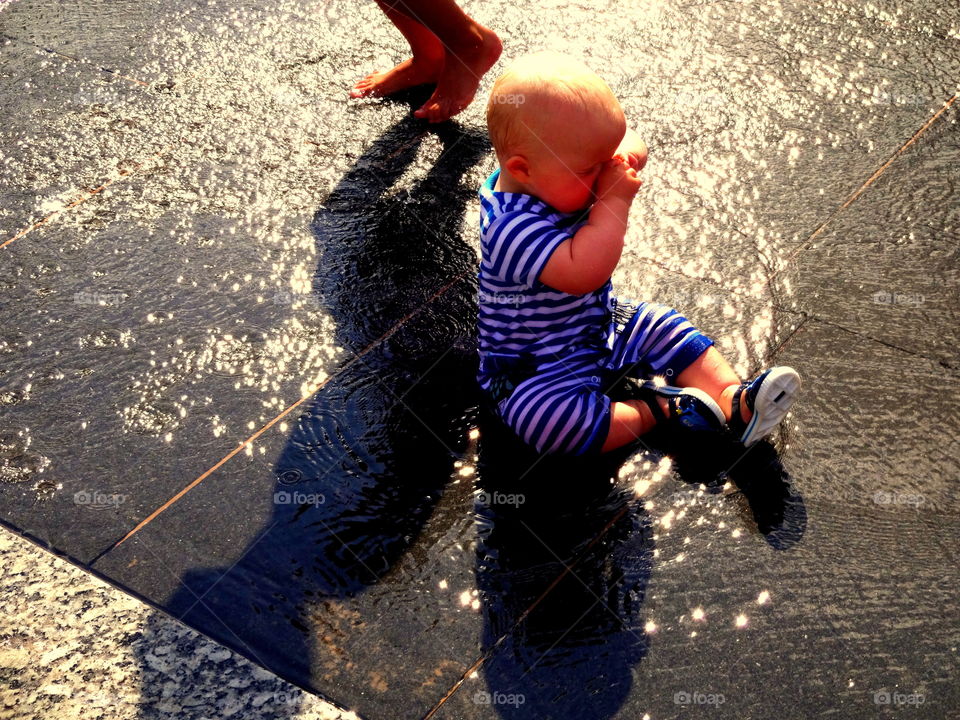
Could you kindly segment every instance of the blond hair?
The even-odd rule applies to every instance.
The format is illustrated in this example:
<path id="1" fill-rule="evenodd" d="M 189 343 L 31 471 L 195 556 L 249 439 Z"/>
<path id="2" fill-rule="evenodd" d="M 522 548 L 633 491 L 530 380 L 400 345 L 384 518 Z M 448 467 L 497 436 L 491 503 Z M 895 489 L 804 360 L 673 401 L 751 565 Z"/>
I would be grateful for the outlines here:
<path id="1" fill-rule="evenodd" d="M 538 144 L 540 135 L 554 128 L 550 123 L 560 109 L 572 109 L 596 115 L 599 110 L 621 123 L 623 115 L 618 102 L 609 87 L 581 61 L 557 52 L 543 51 L 522 56 L 514 61 L 494 83 L 487 105 L 486 118 L 491 142 L 499 158 L 529 151 Z"/>

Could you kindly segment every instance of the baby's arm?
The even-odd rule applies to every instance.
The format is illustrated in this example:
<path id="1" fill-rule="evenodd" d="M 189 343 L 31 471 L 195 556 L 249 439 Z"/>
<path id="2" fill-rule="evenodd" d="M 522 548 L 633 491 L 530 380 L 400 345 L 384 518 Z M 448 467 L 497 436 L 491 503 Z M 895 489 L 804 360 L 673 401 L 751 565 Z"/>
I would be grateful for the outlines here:
<path id="1" fill-rule="evenodd" d="M 628 129 L 623 138 L 614 155 L 620 155 L 632 168 L 638 172 L 644 167 L 647 161 L 648 150 L 647 146 L 641 138 L 639 134 L 632 129 Z"/>
<path id="2" fill-rule="evenodd" d="M 539 281 L 557 290 L 575 295 L 582 295 L 600 288 L 608 281 L 620 257 L 631 203 L 641 184 L 635 170 L 621 158 L 615 157 L 608 161 L 598 178 L 595 190 L 597 199 L 593 205 L 587 222 L 569 239 L 560 244 L 553 253 L 540 274 Z"/>

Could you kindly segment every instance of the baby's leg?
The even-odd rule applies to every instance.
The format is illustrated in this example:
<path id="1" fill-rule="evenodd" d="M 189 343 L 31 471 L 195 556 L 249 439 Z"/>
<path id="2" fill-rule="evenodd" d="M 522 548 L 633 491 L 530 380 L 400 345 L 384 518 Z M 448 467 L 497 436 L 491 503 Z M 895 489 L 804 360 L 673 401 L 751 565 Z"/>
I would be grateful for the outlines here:
<path id="1" fill-rule="evenodd" d="M 610 355 L 605 366 L 616 372 L 639 373 L 639 377 L 650 377 L 652 385 L 673 387 L 662 391 L 679 398 L 677 387 L 690 388 L 686 393 L 701 394 L 699 402 L 717 406 L 711 409 L 717 419 L 722 415 L 728 427 L 748 447 L 767 435 L 786 417 L 800 387 L 801 381 L 798 373 L 790 367 L 771 367 L 749 383 L 743 385 L 731 367 L 715 348 L 712 341 L 674 310 L 663 305 L 642 303 L 636 308 L 616 301 L 613 310 L 612 335 L 609 339 Z"/>
<path id="2" fill-rule="evenodd" d="M 656 421 L 649 407 L 643 401 L 625 401 L 611 403 L 610 426 L 606 440 L 601 448 L 601 452 L 607 452 L 617 449 L 634 441 L 654 428 Z M 663 412 L 667 412 L 667 403 L 665 399 L 659 397 L 658 401 L 661 405 Z"/>
<path id="3" fill-rule="evenodd" d="M 541 452 L 569 454 L 584 454 L 610 450 L 627 444 L 652 429 L 656 422 L 649 408 L 640 399 L 614 403 L 601 391 L 602 371 L 597 367 L 595 358 L 573 357 L 539 369 L 536 375 L 521 382 L 498 407 L 502 419 L 521 439 Z M 665 413 L 668 407 L 665 399 L 660 405 Z"/>
<path id="4" fill-rule="evenodd" d="M 604 373 L 593 358 L 580 357 L 541 367 L 535 375 L 521 382 L 497 405 L 501 418 L 521 439 L 542 453 L 557 453 L 578 455 L 608 452 L 632 443 L 653 429 L 661 420 L 670 423 L 679 429 L 695 430 L 713 422 L 716 430 L 722 422 L 719 409 L 713 410 L 703 403 L 709 401 L 705 393 L 684 396 L 681 403 L 672 392 L 669 397 L 641 388 L 642 398 L 613 402 L 601 389 Z"/>
<path id="5" fill-rule="evenodd" d="M 738 436 L 747 448 L 772 432 L 787 415 L 798 393 L 801 383 L 800 375 L 792 368 L 784 366 L 771 367 L 746 384 L 741 385 L 730 365 L 711 347 L 677 375 L 677 384 L 687 387 L 695 387 L 709 394 L 717 403 L 727 420 L 728 427 Z M 736 412 L 739 417 L 730 417 Z"/>
<path id="6" fill-rule="evenodd" d="M 617 370 L 637 365 L 645 368 L 640 372 L 649 373 L 671 386 L 692 387 L 705 391 L 720 407 L 725 417 L 729 421 L 733 394 L 740 385 L 739 378 L 711 341 L 674 309 L 656 303 L 641 303 L 635 307 L 618 300 L 615 309 L 615 322 L 610 369 Z M 749 419 L 749 411 L 742 405 L 747 414 L 744 419 Z"/>
<path id="7" fill-rule="evenodd" d="M 703 390 L 715 400 L 728 420 L 731 415 L 733 394 L 740 385 L 740 380 L 730 365 L 714 346 L 710 346 L 676 377 L 674 384 L 680 387 L 693 387 Z M 751 413 L 746 403 L 740 403 L 741 418 L 745 421 L 750 421 Z"/>

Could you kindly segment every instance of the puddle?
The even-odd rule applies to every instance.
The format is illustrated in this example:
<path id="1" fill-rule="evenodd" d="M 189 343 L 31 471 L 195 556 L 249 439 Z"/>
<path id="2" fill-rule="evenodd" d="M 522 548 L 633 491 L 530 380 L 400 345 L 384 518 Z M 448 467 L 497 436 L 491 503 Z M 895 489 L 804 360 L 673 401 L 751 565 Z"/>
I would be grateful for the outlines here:
<path id="1" fill-rule="evenodd" d="M 430 704 L 457 679 L 460 665 L 489 650 L 490 660 L 464 689 L 493 698 L 523 692 L 527 702 L 501 715 L 553 704 L 560 687 L 567 715 L 610 718 L 624 706 L 656 636 L 700 620 L 655 618 L 649 590 L 655 576 L 678 593 L 693 561 L 708 564 L 707 550 L 684 548 L 686 534 L 727 549 L 762 534 L 765 550 L 790 551 L 804 538 L 807 511 L 785 472 L 769 458 L 741 464 L 742 493 L 705 490 L 716 470 L 644 453 L 620 467 L 549 461 L 528 474 L 520 451 L 496 458 L 496 440 L 484 429 L 474 456 L 476 189 L 493 166 L 478 101 L 462 116 L 462 127 L 426 128 L 408 119 L 408 104 L 346 101 L 346 88 L 367 70 L 393 61 L 403 47 L 371 3 L 248 2 L 52 4 L 21 0 L 0 7 L 35 12 L 16 43 L 4 43 L 2 91 L 17 98 L 0 137 L 13 151 L 0 173 L 5 186 L 0 241 L 52 214 L 55 220 L 13 244 L 0 287 L 15 296 L 5 308 L 0 350 L 13 380 L 0 389 L 1 409 L 103 406 L 103 421 L 72 441 L 79 475 L 85 446 L 110 456 L 112 437 L 162 438 L 175 458 L 203 454 L 203 471 L 302 397 L 308 400 L 278 426 L 280 445 L 257 441 L 238 460 L 266 489 L 254 511 L 267 507 L 263 538 L 251 531 L 230 550 L 203 547 L 226 518 L 241 526 L 249 509 L 198 495 L 223 478 L 214 474 L 181 502 L 215 510 L 208 525 L 158 518 L 208 553 L 175 584 L 135 587 L 206 631 L 223 633 L 215 610 L 251 653 L 308 685 L 357 689 L 356 697 Z M 919 38 L 956 37 L 955 13 L 834 3 L 818 8 L 764 1 L 754 5 L 710 3 L 691 9 L 652 3 L 627 9 L 630 33 L 584 21 L 567 48 L 601 70 L 651 146 L 651 160 L 614 283 L 620 296 L 668 300 L 709 330 L 722 331 L 723 350 L 742 374 L 759 364 L 790 331 L 794 287 L 784 276 L 794 249 L 924 122 L 956 77 L 956 54 Z M 419 629 L 427 590 L 451 567 L 473 573 L 474 586 L 445 587 L 434 638 L 458 637 L 456 661 L 431 645 L 404 665 L 382 667 L 377 648 L 351 645 L 365 631 Z M 28 431 L 0 432 L 0 481 L 51 499 L 59 486 L 42 476 L 52 461 L 34 449 Z M 534 38 L 568 37 L 571 15 L 553 6 L 537 15 L 506 5 L 487 8 L 515 37 L 517 53 Z M 157 489 L 156 507 L 192 479 L 176 476 Z M 471 482 L 477 485 L 471 518 L 453 500 Z M 456 624 L 454 610 L 473 613 L 479 625 Z"/>
<path id="2" fill-rule="evenodd" d="M 34 480 L 35 476 L 47 469 L 51 463 L 49 459 L 43 455 L 29 449 L 32 441 L 28 430 L 0 430 L 0 483 L 19 484 Z"/>

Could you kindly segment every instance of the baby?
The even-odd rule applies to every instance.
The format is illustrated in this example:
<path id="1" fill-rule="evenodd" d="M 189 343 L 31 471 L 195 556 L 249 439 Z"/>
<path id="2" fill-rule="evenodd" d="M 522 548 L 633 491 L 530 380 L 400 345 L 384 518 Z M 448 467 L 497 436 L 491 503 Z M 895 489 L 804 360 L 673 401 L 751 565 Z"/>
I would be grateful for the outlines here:
<path id="1" fill-rule="evenodd" d="M 655 303 L 628 304 L 612 296 L 611 275 L 621 255 L 630 206 L 641 184 L 637 174 L 647 162 L 647 148 L 636 132 L 627 130 L 624 113 L 609 87 L 583 64 L 560 54 L 544 52 L 522 57 L 496 80 L 487 107 L 488 131 L 500 165 L 480 188 L 482 259 L 479 274 L 479 381 L 503 420 L 520 438 L 541 452 L 581 454 L 609 451 L 630 443 L 658 425 L 686 433 L 730 429 L 746 447 L 770 433 L 785 416 L 799 388 L 801 379 L 791 367 L 774 367 L 743 384 L 709 339 L 673 309 Z M 613 382 L 631 378 L 634 398 L 614 403 L 607 394 Z"/>

